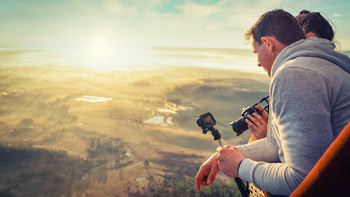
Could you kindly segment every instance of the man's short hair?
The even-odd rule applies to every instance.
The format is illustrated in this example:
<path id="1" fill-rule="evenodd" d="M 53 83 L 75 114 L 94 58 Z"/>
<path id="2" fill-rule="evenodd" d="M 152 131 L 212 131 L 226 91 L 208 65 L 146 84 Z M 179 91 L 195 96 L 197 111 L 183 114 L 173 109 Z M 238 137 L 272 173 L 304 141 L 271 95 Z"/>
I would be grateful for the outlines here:
<path id="1" fill-rule="evenodd" d="M 332 41 L 334 36 L 334 32 L 332 27 L 328 21 L 318 12 L 310 12 L 306 10 L 302 10 L 295 18 L 300 24 L 305 33 L 306 34 L 310 32 L 314 33 L 317 37 L 324 38 L 329 40 Z"/>
<path id="2" fill-rule="evenodd" d="M 283 44 L 287 46 L 301 39 L 305 39 L 305 35 L 300 25 L 293 15 L 281 9 L 274 9 L 276 10 L 269 11 L 263 14 L 254 25 L 250 28 L 246 34 L 246 39 L 249 40 L 252 36 L 255 41 L 261 44 L 261 38 L 265 36 L 269 36 L 273 37 Z"/>

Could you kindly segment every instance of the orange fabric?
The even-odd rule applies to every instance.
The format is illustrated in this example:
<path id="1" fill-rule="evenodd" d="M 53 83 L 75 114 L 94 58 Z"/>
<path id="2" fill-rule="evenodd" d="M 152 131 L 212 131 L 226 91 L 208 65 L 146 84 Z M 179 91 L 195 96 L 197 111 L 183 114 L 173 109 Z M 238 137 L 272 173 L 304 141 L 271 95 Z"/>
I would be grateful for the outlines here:
<path id="1" fill-rule="evenodd" d="M 248 142 L 249 143 L 259 140 L 252 134 Z"/>
<path id="2" fill-rule="evenodd" d="M 291 194 L 291 197 L 304 196 L 349 196 L 350 192 L 350 125 L 350 121 L 347 125 L 327 150 L 297 189 Z"/>

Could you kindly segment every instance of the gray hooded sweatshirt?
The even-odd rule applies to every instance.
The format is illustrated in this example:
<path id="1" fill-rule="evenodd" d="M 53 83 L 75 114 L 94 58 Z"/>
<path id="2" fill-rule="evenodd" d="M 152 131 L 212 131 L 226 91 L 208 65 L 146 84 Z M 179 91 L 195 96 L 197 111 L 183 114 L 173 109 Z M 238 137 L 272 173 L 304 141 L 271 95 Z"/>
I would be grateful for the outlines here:
<path id="1" fill-rule="evenodd" d="M 296 189 L 336 137 L 350 120 L 350 60 L 348 56 L 334 51 L 335 45 L 327 39 L 309 38 L 294 43 L 283 49 L 274 62 L 271 73 L 272 78 L 269 90 L 270 102 L 270 112 L 268 122 L 268 130 L 267 137 L 252 143 L 237 147 L 245 158 L 241 163 L 238 173 L 240 178 L 253 184 L 261 189 L 277 195 L 289 195 Z"/>

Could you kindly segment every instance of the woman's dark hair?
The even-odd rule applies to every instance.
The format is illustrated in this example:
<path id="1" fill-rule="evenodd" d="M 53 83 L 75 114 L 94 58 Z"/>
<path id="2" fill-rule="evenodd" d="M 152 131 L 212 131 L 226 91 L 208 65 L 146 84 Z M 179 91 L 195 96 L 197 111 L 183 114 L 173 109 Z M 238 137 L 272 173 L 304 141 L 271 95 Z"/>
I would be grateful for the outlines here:
<path id="1" fill-rule="evenodd" d="M 303 10 L 295 17 L 302 27 L 305 34 L 309 33 L 310 32 L 314 33 L 317 37 L 324 38 L 329 40 L 332 41 L 334 37 L 334 32 L 332 27 L 328 21 L 318 12 L 312 12 L 305 10 Z"/>
<path id="2" fill-rule="evenodd" d="M 305 35 L 300 25 L 293 15 L 281 9 L 277 9 L 264 13 L 258 20 L 250 29 L 246 34 L 246 38 L 248 41 L 252 35 L 254 40 L 260 44 L 262 43 L 261 38 L 265 36 L 269 36 L 273 37 L 283 44 L 287 46 L 301 39 L 305 39 Z"/>

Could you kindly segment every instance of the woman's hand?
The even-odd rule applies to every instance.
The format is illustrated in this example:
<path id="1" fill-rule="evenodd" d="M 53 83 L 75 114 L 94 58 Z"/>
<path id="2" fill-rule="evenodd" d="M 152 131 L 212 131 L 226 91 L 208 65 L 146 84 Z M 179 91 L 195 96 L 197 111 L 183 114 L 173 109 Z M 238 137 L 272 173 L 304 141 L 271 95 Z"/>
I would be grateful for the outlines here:
<path id="1" fill-rule="evenodd" d="M 262 116 L 256 113 L 254 113 L 251 115 L 248 114 L 246 120 L 247 125 L 248 123 L 248 127 L 256 138 L 259 139 L 263 138 L 267 136 L 267 128 L 268 116 L 266 112 L 264 111 L 262 111 Z M 261 106 L 258 105 L 254 107 L 260 111 L 263 110 Z"/>

